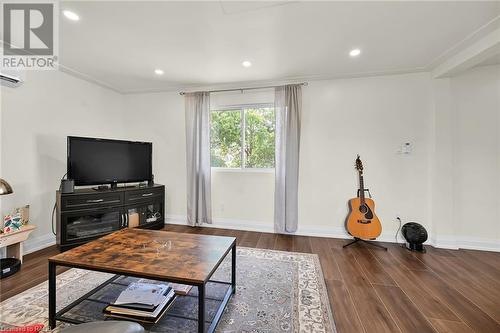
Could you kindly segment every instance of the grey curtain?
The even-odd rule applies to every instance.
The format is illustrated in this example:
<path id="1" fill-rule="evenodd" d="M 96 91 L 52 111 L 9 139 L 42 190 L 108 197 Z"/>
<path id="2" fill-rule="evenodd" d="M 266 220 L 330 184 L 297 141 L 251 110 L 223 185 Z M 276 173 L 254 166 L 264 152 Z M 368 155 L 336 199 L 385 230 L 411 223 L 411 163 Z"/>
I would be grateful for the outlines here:
<path id="1" fill-rule="evenodd" d="M 275 88 L 276 133 L 275 160 L 275 207 L 274 228 L 276 233 L 292 233 L 296 231 L 298 226 L 298 187 L 299 165 L 300 135 L 301 120 L 302 98 L 301 85 L 287 85 Z"/>
<path id="2" fill-rule="evenodd" d="M 185 98 L 186 141 L 187 173 L 187 221 L 189 225 L 193 226 L 205 223 L 212 223 L 211 206 L 211 176 L 210 153 L 210 102 L 209 93 L 203 92 L 198 92 L 194 93 L 186 93 Z"/>

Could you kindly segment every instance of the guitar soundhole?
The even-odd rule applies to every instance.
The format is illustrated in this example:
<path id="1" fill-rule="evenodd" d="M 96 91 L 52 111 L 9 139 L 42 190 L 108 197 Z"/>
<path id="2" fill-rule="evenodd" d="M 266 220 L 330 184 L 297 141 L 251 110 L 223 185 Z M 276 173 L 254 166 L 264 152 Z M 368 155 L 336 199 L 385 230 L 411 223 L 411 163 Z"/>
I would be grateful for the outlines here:
<path id="1" fill-rule="evenodd" d="M 364 214 L 368 212 L 368 207 L 367 209 L 366 205 L 361 205 L 359 208 L 360 212 Z"/>

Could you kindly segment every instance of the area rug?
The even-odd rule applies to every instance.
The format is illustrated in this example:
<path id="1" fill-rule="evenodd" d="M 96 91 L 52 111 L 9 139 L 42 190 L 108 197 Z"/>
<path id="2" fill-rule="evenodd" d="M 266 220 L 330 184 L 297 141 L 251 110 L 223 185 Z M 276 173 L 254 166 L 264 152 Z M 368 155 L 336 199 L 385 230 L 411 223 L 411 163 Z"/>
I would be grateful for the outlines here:
<path id="1" fill-rule="evenodd" d="M 237 291 L 230 301 L 217 328 L 217 332 L 250 332 L 261 333 L 284 332 L 300 332 L 329 333 L 336 332 L 320 264 L 317 255 L 239 247 L 237 251 Z M 47 324 L 48 299 L 47 294 L 47 281 L 39 285 L 0 303 L 0 329 L 5 329 L 39 323 Z M 57 276 L 57 309 L 61 309 L 108 279 L 113 275 L 76 269 L 72 269 Z M 172 320 L 162 319 L 163 323 L 152 328 L 149 332 L 190 332 L 196 330 L 195 326 L 184 326 Z M 75 310 L 75 315 L 79 320 L 92 321 L 102 319 L 98 311 L 91 312 L 83 308 Z M 226 259 L 215 274 L 214 279 L 227 281 L 230 274 L 230 258 Z M 196 312 L 196 310 L 174 304 L 180 312 Z M 58 332 L 68 324 L 59 322 L 54 332 Z M 211 307 L 207 306 L 209 312 Z"/>

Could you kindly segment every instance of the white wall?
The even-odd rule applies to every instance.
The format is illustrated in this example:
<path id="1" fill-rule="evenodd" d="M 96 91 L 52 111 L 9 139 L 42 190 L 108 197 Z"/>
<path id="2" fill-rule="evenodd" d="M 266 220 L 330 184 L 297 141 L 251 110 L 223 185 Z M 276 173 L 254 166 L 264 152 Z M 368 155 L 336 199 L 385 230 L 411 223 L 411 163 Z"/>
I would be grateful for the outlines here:
<path id="1" fill-rule="evenodd" d="M 66 136 L 75 135 L 118 138 L 125 138 L 129 135 L 124 129 L 122 112 L 123 108 L 123 100 L 120 94 L 57 71 L 27 71 L 25 84 L 18 88 L 1 87 L 1 119 L 2 129 L 1 138 L 2 172 L 1 177 L 6 179 L 13 187 L 15 194 L 1 197 L 3 214 L 15 208 L 30 203 L 30 221 L 38 227 L 33 233 L 32 242 L 25 245 L 28 251 L 44 245 L 53 240 L 51 232 L 51 214 L 55 199 L 55 192 L 59 186 L 59 181 L 66 171 Z"/>
<path id="2" fill-rule="evenodd" d="M 243 225 L 248 228 L 262 229 L 269 231 L 273 231 L 274 207 L 274 174 L 272 170 L 267 171 L 250 171 L 246 170 L 226 171 L 219 169 L 212 169 L 212 200 L 213 216 L 216 224 L 230 224 Z M 254 104 L 274 104 L 274 89 L 264 89 L 262 90 L 252 90 L 242 93 L 238 91 L 211 94 L 211 110 L 223 109 L 232 106 Z"/>
<path id="3" fill-rule="evenodd" d="M 184 100 L 179 94 L 173 93 L 159 93 L 132 95 L 123 96 L 126 107 L 126 111 L 124 121 L 128 129 L 126 134 L 129 139 L 153 142 L 153 169 L 155 182 L 166 185 L 166 210 L 169 214 L 186 216 L 186 140 L 185 133 Z"/>
<path id="4" fill-rule="evenodd" d="M 354 162 L 357 153 L 361 154 L 366 166 L 366 182 L 378 204 L 377 210 L 384 224 L 384 239 L 393 240 L 397 225 L 394 221 L 398 213 L 403 219 L 419 221 L 428 227 L 430 217 L 427 199 L 428 188 L 429 140 L 431 109 L 429 77 L 426 73 L 384 77 L 310 82 L 308 86 L 303 88 L 303 118 L 300 171 L 299 214 L 299 233 L 336 236 L 345 236 L 344 223 L 347 212 L 347 200 L 354 196 L 358 185 Z M 151 134 L 141 132 L 141 138 L 154 141 L 155 156 L 160 162 L 155 164 L 156 181 L 167 185 L 167 209 L 173 220 L 182 221 L 186 216 L 185 195 L 185 143 L 183 98 L 177 94 L 169 93 L 126 95 L 129 116 L 127 123 L 139 124 L 144 110 L 154 120 L 141 127 Z M 213 171 L 212 194 L 215 224 L 233 227 L 243 226 L 250 229 L 273 230 L 274 174 L 268 173 Z M 273 90 L 255 91 L 214 94 L 211 99 L 212 109 L 233 105 L 253 103 L 273 103 Z M 407 156 L 396 154 L 400 144 L 410 141 L 414 146 L 413 154 Z"/>
<path id="5" fill-rule="evenodd" d="M 0 177 L 1 179 L 3 174 L 2 171 L 2 154 L 3 156 L 2 147 L 2 143 L 1 145 L 2 139 L 2 127 L 3 129 L 2 122 L 2 109 L 1 104 L 2 106 L 2 100 L 3 90 L 1 86 L 0 87 Z M 0 196 L 0 217 L 1 219 L 0 224 L 0 228 L 3 221 L 3 216 L 2 212 L 3 212 L 2 198 Z"/>
<path id="6" fill-rule="evenodd" d="M 453 219 L 453 189 L 454 187 L 452 174 L 453 164 L 453 111 L 451 106 L 452 100 L 450 79 L 441 79 L 437 80 L 433 80 L 432 85 L 433 112 L 429 120 L 432 128 L 431 133 L 431 137 L 430 162 L 429 166 L 430 174 L 429 180 L 430 186 L 430 191 L 428 195 L 428 201 L 431 212 L 432 228 L 430 232 L 432 243 L 445 247 L 456 248 L 456 230 Z"/>
<path id="7" fill-rule="evenodd" d="M 458 239 L 472 244 L 483 243 L 492 247 L 496 246 L 500 249 L 500 172 L 500 66 L 487 66 L 474 69 L 456 77 L 451 80 L 451 89 L 453 116 L 453 170 L 452 174 L 454 187 L 453 192 L 454 209 L 453 214 Z"/>
<path id="8" fill-rule="evenodd" d="M 152 141 L 154 149 L 154 167 L 155 181 L 166 185 L 166 209 L 171 218 L 184 221 L 186 214 L 186 172 L 184 98 L 177 93 L 154 93 L 150 94 L 129 95 L 125 96 L 128 113 L 125 120 L 125 124 L 133 124 L 129 136 L 134 139 Z M 272 230 L 273 217 L 274 211 L 273 205 L 274 193 L 274 174 L 267 172 L 213 171 L 212 176 L 212 196 L 213 216 L 217 224 L 235 220 L 246 226 L 263 227 Z M 239 93 L 213 94 L 211 98 L 211 108 L 216 109 L 243 104 L 256 103 L 274 103 L 274 91 L 252 91 L 244 94 Z"/>
<path id="9" fill-rule="evenodd" d="M 299 206 L 299 234 L 345 237 L 344 220 L 347 213 L 347 200 L 354 195 L 357 187 L 357 176 L 353 165 L 356 154 L 361 154 L 365 167 L 365 180 L 377 204 L 377 212 L 383 223 L 382 240 L 392 241 L 398 226 L 395 217 L 400 216 L 404 221 L 418 221 L 428 229 L 431 243 L 441 247 L 499 249 L 498 204 L 500 200 L 489 180 L 498 185 L 500 181 L 494 170 L 499 170 L 499 147 L 498 86 L 500 82 L 497 67 L 477 69 L 456 78 L 435 80 L 425 73 L 339 80 L 312 81 L 303 90 L 303 114 L 300 171 Z M 175 92 L 126 96 L 128 122 L 147 131 L 135 133 L 142 139 L 152 140 L 155 145 L 155 171 L 158 181 L 167 185 L 167 208 L 171 222 L 182 223 L 185 219 L 185 143 L 183 98 Z M 272 173 L 262 173 L 213 171 L 212 194 L 215 224 L 224 227 L 272 231 L 274 178 Z M 272 91 L 214 94 L 211 101 L 213 109 L 239 104 L 272 102 Z M 399 155 L 398 150 L 405 141 L 413 144 L 411 155 Z M 152 122 L 139 125 L 144 114 L 137 110 L 146 110 Z M 487 213 L 477 215 L 478 208 Z"/>
<path id="10" fill-rule="evenodd" d="M 304 90 L 302 139 L 301 147 L 299 206 L 299 228 L 310 228 L 336 235 L 345 235 L 344 222 L 347 212 L 347 200 L 355 195 L 358 184 L 354 163 L 356 154 L 360 154 L 365 166 L 365 186 L 371 190 L 377 205 L 376 210 L 383 224 L 382 239 L 393 240 L 397 229 L 396 216 L 400 216 L 404 221 L 413 220 L 429 226 L 429 209 L 426 201 L 428 190 L 428 168 L 430 125 L 428 120 L 431 113 L 429 78 L 427 74 L 404 75 L 355 79 L 311 82 Z M 400 145 L 409 141 L 413 146 L 412 155 L 397 154 Z"/>
<path id="11" fill-rule="evenodd" d="M 404 221 L 415 220 L 427 227 L 433 243 L 445 247 L 499 248 L 499 197 L 496 187 L 500 185 L 500 178 L 497 174 L 500 165 L 499 66 L 479 68 L 452 79 L 434 80 L 426 73 L 337 80 L 313 81 L 303 89 L 303 114 L 300 171 L 299 206 L 299 234 L 345 237 L 344 220 L 347 213 L 347 200 L 354 195 L 358 185 L 354 162 L 356 154 L 361 154 L 365 167 L 365 183 L 372 191 L 384 229 L 381 240 L 393 241 L 397 226 L 395 218 L 398 214 Z M 65 171 L 66 135 L 81 135 L 153 141 L 155 180 L 167 186 L 167 210 L 171 222 L 183 223 L 186 213 L 186 174 L 184 100 L 177 92 L 130 95 L 121 95 L 59 72 L 29 72 L 25 85 L 17 89 L 1 88 L 1 177 L 10 181 L 17 193 L 2 198 L 3 212 L 27 203 L 32 205 L 32 220 L 38 227 L 31 248 L 50 239 L 50 215 L 60 177 Z M 274 174 L 267 172 L 239 172 L 213 171 L 213 209 L 216 226 L 273 231 Z M 273 90 L 216 94 L 212 96 L 212 108 L 251 103 L 273 103 Z M 412 155 L 402 155 L 397 152 L 403 142 L 412 142 Z"/>
<path id="12" fill-rule="evenodd" d="M 255 172 L 241 171 L 212 171 L 212 201 L 213 215 L 216 224 L 218 223 L 240 224 L 252 228 L 263 228 L 268 231 L 273 231 L 274 203 L 274 173 L 259 171 Z"/>

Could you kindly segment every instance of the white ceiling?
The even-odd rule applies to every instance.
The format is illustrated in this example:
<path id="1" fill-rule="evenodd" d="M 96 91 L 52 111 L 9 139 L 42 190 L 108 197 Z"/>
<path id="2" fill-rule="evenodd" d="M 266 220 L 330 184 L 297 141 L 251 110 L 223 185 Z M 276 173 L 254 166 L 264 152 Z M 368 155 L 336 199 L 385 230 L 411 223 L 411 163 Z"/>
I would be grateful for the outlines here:
<path id="1" fill-rule="evenodd" d="M 60 58 L 63 66 L 83 77 L 113 88 L 121 92 L 135 92 L 169 90 L 228 84 L 354 76 L 428 70 L 457 45 L 500 14 L 500 2 L 252 2 L 159 2 L 131 1 L 121 2 L 72 1 L 60 3 L 61 10 L 68 9 L 77 13 L 81 19 L 76 23 L 60 17 Z M 354 59 L 348 56 L 349 50 L 356 47 L 362 50 L 361 56 Z M 243 60 L 250 60 L 254 66 L 246 69 L 240 65 Z M 153 72 L 155 68 L 164 69 L 164 76 L 156 76 Z"/>

